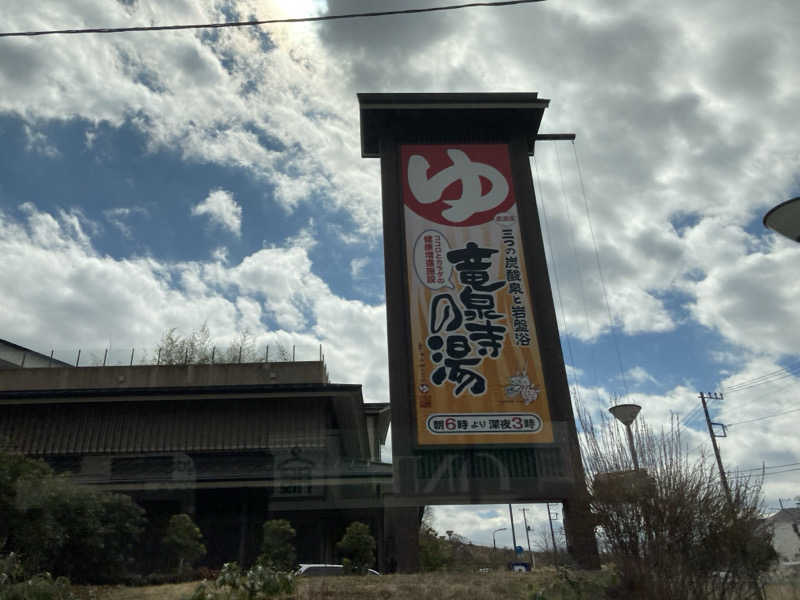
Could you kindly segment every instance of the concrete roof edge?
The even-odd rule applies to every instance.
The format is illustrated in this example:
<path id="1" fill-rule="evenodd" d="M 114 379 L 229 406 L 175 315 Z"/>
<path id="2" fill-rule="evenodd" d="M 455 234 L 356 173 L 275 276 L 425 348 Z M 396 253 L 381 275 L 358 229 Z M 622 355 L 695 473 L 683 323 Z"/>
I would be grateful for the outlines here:
<path id="1" fill-rule="evenodd" d="M 162 396 L 166 395 L 187 396 L 194 394 L 256 393 L 261 392 L 273 394 L 283 392 L 317 392 L 316 395 L 348 393 L 352 395 L 355 391 L 360 398 L 362 386 L 358 384 L 299 383 L 278 383 L 274 384 L 250 384 L 242 385 L 154 387 L 134 388 L 121 387 L 117 388 L 55 389 L 29 390 L 0 390 L 0 404 L 14 404 L 13 400 L 19 400 L 18 404 L 24 404 L 26 400 L 51 398 L 54 403 L 67 402 L 76 397 L 86 402 L 101 401 L 108 396 L 131 396 L 130 401 L 140 400 L 147 396 Z"/>

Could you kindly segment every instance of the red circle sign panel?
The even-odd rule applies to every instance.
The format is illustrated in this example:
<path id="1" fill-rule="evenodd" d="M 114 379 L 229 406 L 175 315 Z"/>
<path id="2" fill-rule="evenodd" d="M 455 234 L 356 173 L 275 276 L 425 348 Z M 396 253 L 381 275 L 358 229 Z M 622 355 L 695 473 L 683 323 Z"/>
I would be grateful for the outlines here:
<path id="1" fill-rule="evenodd" d="M 401 146 L 404 203 L 414 212 L 431 222 L 454 227 L 467 227 L 479 225 L 492 221 L 497 214 L 505 212 L 514 204 L 514 200 L 508 146 L 504 144 L 422 144 Z"/>

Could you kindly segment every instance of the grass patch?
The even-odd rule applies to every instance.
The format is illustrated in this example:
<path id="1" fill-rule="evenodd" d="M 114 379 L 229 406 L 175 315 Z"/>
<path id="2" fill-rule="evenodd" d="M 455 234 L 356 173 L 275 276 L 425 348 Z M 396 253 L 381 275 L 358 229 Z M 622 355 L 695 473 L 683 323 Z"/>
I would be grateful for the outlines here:
<path id="1" fill-rule="evenodd" d="M 137 587 L 121 586 L 73 586 L 73 592 L 82 600 L 181 600 L 191 595 L 191 594 L 200 582 L 184 582 L 184 583 Z"/>
<path id="2" fill-rule="evenodd" d="M 536 600 L 537 592 L 544 591 L 546 595 L 538 597 L 553 600 L 583 597 L 578 595 L 564 595 L 560 585 L 564 582 L 552 568 L 544 568 L 532 573 L 514 573 L 506 571 L 496 571 L 484 574 L 470 573 L 431 573 L 408 575 L 316 577 L 298 578 L 296 591 L 286 599 L 297 600 Z M 97 587 L 76 586 L 75 590 L 82 599 L 111 600 L 186 600 L 200 582 L 167 585 L 144 587 L 101 586 Z M 600 581 L 608 578 L 606 573 L 573 573 L 573 578 L 588 579 Z M 596 598 L 596 595 L 585 595 L 584 598 Z"/>
<path id="3" fill-rule="evenodd" d="M 448 573 L 444 572 L 407 575 L 317 577 L 309 578 L 298 578 L 296 592 L 283 600 L 526 600 L 546 600 L 601 599 L 605 597 L 605 591 L 614 578 L 609 571 L 593 572 L 567 571 L 567 579 L 553 568 L 545 567 L 530 573 L 514 573 L 506 571 L 493 571 L 487 574 L 469 573 Z M 105 586 L 74 586 L 74 592 L 83 600 L 187 600 L 200 582 L 189 583 L 141 587 Z M 777 582 L 767 585 L 767 600 L 800 600 L 800 589 L 796 580 Z"/>
<path id="4" fill-rule="evenodd" d="M 357 599 L 406 600 L 500 600 L 528 600 L 534 589 L 534 577 L 527 574 L 502 572 L 479 575 L 451 573 L 432 573 L 412 575 L 391 575 L 364 578 L 340 577 L 309 579 L 300 582 L 297 591 L 297 600 L 325 599 L 330 600 Z"/>

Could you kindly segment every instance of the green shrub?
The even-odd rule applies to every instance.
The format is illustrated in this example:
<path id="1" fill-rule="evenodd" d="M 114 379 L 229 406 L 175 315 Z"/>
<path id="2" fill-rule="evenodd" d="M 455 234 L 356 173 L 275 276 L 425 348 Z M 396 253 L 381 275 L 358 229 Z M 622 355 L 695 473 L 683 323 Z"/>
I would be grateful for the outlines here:
<path id="1" fill-rule="evenodd" d="M 131 560 L 134 546 L 143 529 L 144 511 L 127 496 L 100 491 L 77 485 L 66 477 L 56 475 L 44 464 L 18 455 L 0 454 L 0 523 L 4 523 L 8 549 L 17 552 L 22 556 L 25 569 L 30 573 L 44 571 L 82 581 L 109 581 L 120 577 Z"/>
<path id="2" fill-rule="evenodd" d="M 264 522 L 261 554 L 258 560 L 258 564 L 278 570 L 287 571 L 294 571 L 296 564 L 296 553 L 293 543 L 296 533 L 290 522 L 281 518 Z"/>
<path id="3" fill-rule="evenodd" d="M 0 600 L 78 600 L 72 593 L 69 579 L 61 577 L 54 580 L 49 573 L 42 573 L 27 580 L 14 583 L 0 584 Z"/>
<path id="4" fill-rule="evenodd" d="M 295 583 L 294 576 L 290 573 L 275 570 L 269 567 L 258 565 L 243 573 L 237 563 L 233 562 L 224 565 L 216 581 L 210 582 L 205 581 L 196 588 L 189 600 L 260 600 L 292 594 L 295 589 Z"/>
<path id="5" fill-rule="evenodd" d="M 5 585 L 10 585 L 23 579 L 24 577 L 24 570 L 21 559 L 17 554 L 13 552 L 5 556 L 0 556 L 0 588 Z"/>
<path id="6" fill-rule="evenodd" d="M 530 594 L 530 600 L 593 600 L 606 597 L 606 591 L 618 583 L 618 577 L 614 570 L 605 568 L 601 571 L 576 571 L 562 567 L 557 570 L 556 576 L 551 578 L 542 588 Z"/>
<path id="7" fill-rule="evenodd" d="M 21 516 L 16 508 L 16 488 L 19 481 L 27 479 L 39 479 L 52 476 L 53 472 L 48 465 L 41 461 L 31 460 L 20 454 L 0 452 L 0 540 L 8 540 L 14 530 L 18 526 Z"/>
<path id="8" fill-rule="evenodd" d="M 446 543 L 440 539 L 434 530 L 427 529 L 424 524 L 420 527 L 419 540 L 419 564 L 421 572 L 429 572 L 438 570 L 444 568 L 448 562 L 448 556 Z"/>
<path id="9" fill-rule="evenodd" d="M 167 552 L 176 563 L 178 572 L 183 572 L 186 567 L 191 567 L 194 562 L 206 555 L 206 548 L 202 542 L 203 538 L 201 531 L 188 514 L 183 513 L 174 515 L 170 518 L 166 533 L 163 539 L 163 543 Z"/>
<path id="10" fill-rule="evenodd" d="M 343 537 L 337 544 L 336 549 L 343 558 L 342 563 L 347 573 L 364 574 L 374 564 L 376 543 L 374 538 L 371 534 L 368 525 L 360 522 L 352 522 L 347 528 Z"/>
<path id="11" fill-rule="evenodd" d="M 429 572 L 434 571 L 448 567 L 451 561 L 451 544 L 446 540 L 439 537 L 433 527 L 432 515 L 429 507 L 425 507 L 419 532 L 419 560 L 420 570 L 424 572 Z"/>

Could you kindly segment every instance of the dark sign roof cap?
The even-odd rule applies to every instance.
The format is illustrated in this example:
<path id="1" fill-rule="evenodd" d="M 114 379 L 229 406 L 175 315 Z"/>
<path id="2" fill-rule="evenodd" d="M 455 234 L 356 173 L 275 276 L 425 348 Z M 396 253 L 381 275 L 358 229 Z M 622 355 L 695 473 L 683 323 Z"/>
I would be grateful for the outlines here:
<path id="1" fill-rule="evenodd" d="M 521 133 L 529 138 L 529 152 L 532 150 L 544 110 L 549 104 L 549 100 L 539 98 L 536 92 L 509 93 L 357 93 L 360 107 L 361 133 L 361 148 L 363 157 L 380 157 L 380 138 L 390 129 L 409 135 L 425 135 L 451 137 L 453 132 L 473 127 L 502 136 L 508 132 Z"/>
<path id="2" fill-rule="evenodd" d="M 422 108 L 445 109 L 484 109 L 511 108 L 544 108 L 549 104 L 549 100 L 538 98 L 538 92 L 515 92 L 511 93 L 357 93 L 361 108 L 378 109 L 413 109 Z"/>

